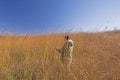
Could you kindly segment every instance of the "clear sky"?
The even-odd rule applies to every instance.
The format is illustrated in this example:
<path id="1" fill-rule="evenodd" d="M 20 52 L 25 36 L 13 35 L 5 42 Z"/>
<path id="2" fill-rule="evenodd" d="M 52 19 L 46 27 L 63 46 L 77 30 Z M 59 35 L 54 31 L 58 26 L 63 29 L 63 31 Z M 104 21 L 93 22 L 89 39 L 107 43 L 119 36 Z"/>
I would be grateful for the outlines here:
<path id="1" fill-rule="evenodd" d="M 111 30 L 117 28 L 115 29 L 120 29 L 120 0 L 0 0 L 0 31 L 9 30 L 7 31 L 24 33 L 31 32 L 35 33 L 35 32 L 39 33 L 43 33 L 51 31 L 53 32 L 57 32 L 62 31 L 62 32 L 69 31 L 95 31 L 93 30 L 98 31 L 106 29 Z"/>

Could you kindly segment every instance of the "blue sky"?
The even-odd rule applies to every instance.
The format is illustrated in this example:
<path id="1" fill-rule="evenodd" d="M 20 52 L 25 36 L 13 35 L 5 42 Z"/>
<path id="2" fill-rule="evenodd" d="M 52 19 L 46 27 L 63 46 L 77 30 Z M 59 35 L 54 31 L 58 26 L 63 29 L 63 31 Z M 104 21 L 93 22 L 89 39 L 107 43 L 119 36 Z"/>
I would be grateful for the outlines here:
<path id="1" fill-rule="evenodd" d="M 59 32 L 59 31 L 63 32 L 72 30 L 73 32 L 78 31 L 99 31 L 103 30 L 107 27 L 108 30 L 112 30 L 116 28 L 119 29 L 120 29 L 120 0 L 0 0 L 0 30 L 1 32 L 6 30 L 8 31 L 20 33 L 29 33 L 27 32 L 36 33 L 45 33 L 50 31 L 51 32 Z"/>

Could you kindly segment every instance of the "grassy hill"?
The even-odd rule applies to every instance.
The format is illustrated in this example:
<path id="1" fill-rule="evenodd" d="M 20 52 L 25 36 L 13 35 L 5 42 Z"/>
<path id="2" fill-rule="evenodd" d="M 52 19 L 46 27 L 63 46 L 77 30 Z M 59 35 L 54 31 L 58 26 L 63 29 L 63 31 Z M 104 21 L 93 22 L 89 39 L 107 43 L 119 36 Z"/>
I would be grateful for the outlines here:
<path id="1" fill-rule="evenodd" d="M 30 35 L 24 36 L 15 36 L 5 35 L 0 37 L 0 80 L 74 80 L 75 77 L 76 79 L 77 80 L 120 80 L 120 31 L 111 31 L 111 32 L 91 33 L 81 33 L 69 34 L 74 42 L 74 46 L 73 59 L 71 69 L 72 71 L 71 76 L 68 77 L 64 68 L 60 61 L 60 56 L 55 50 L 56 47 L 60 47 L 62 46 L 64 42 L 64 38 L 65 34 L 53 34 L 37 36 L 28 36 Z"/>

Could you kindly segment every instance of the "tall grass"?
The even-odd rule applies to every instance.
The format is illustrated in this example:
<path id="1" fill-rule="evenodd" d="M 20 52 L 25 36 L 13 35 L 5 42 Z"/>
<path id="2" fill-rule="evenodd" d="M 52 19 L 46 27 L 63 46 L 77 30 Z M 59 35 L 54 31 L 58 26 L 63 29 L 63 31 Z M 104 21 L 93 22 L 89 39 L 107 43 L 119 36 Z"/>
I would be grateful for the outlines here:
<path id="1" fill-rule="evenodd" d="M 105 32 L 103 33 L 83 33 L 69 34 L 74 42 L 74 46 L 73 59 L 71 67 L 71 73 L 68 77 L 68 75 L 65 69 L 61 63 L 59 57 L 60 59 L 60 54 L 55 51 L 55 47 L 60 47 L 63 45 L 64 41 L 64 35 L 66 34 L 55 34 L 36 36 L 28 36 L 30 35 L 24 36 L 15 36 L 5 35 L 0 37 L 0 80 L 74 80 L 76 77 L 76 80 L 119 80 L 120 78 L 120 32 Z"/>

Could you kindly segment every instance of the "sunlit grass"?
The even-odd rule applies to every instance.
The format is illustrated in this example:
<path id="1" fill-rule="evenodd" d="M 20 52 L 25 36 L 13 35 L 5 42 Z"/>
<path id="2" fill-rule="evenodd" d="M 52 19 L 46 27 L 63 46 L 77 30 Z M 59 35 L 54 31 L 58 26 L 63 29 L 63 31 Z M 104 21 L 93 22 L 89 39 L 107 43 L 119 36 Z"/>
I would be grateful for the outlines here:
<path id="1" fill-rule="evenodd" d="M 74 42 L 74 46 L 73 59 L 71 69 L 72 73 L 68 76 L 66 71 L 62 64 L 60 62 L 60 56 L 55 49 L 56 47 L 60 47 L 63 45 L 64 41 L 64 35 L 66 34 L 53 34 L 37 36 L 28 35 L 26 36 L 15 36 L 5 35 L 0 37 L 0 80 L 74 80 L 75 77 L 76 79 L 77 80 L 119 80 L 120 78 L 120 48 L 120 33 L 119 31 L 117 32 L 113 32 L 93 33 L 83 33 L 69 34 Z"/>

